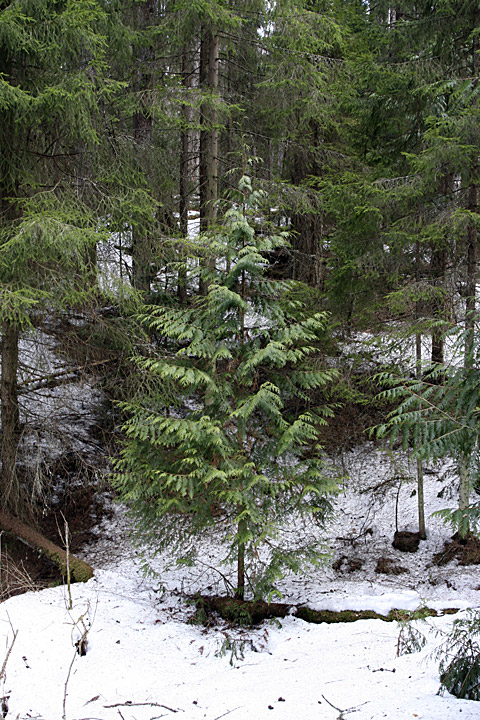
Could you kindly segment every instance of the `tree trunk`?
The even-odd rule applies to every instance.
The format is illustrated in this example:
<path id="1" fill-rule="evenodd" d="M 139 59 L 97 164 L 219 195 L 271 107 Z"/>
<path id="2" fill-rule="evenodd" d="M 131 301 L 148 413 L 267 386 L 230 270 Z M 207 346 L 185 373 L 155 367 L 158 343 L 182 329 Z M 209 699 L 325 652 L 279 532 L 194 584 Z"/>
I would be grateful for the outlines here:
<path id="1" fill-rule="evenodd" d="M 136 151 L 143 160 L 142 165 L 143 172 L 148 172 L 150 166 L 151 144 L 153 129 L 153 118 L 146 93 L 152 86 L 152 70 L 155 53 L 153 49 L 147 45 L 146 40 L 144 45 L 139 49 L 136 61 L 134 88 L 138 98 L 137 107 L 133 120 L 133 132 Z M 146 228 L 132 228 L 132 285 L 141 292 L 148 293 L 150 289 L 152 253 L 152 241 Z M 147 28 L 153 24 L 156 11 L 156 0 L 147 0 L 137 8 L 137 25 L 139 32 L 143 32 Z"/>
<path id="2" fill-rule="evenodd" d="M 467 257 L 466 280 L 466 340 L 465 351 L 466 363 L 472 363 L 473 340 L 476 304 L 476 276 L 477 254 L 477 231 L 473 221 L 468 225 L 467 236 Z M 469 187 L 468 192 L 468 210 L 476 214 L 478 210 L 477 185 L 472 182 Z M 473 171 L 476 175 L 477 168 L 474 165 Z"/>
<path id="3" fill-rule="evenodd" d="M 190 139 L 191 109 L 188 104 L 189 100 L 188 95 L 191 87 L 192 71 L 192 65 L 189 46 L 185 45 L 183 49 L 182 58 L 182 81 L 184 96 L 184 103 L 182 107 L 182 126 L 180 142 L 181 146 L 180 163 L 179 192 L 179 214 L 180 232 L 183 238 L 188 238 L 188 214 L 189 208 L 190 186 L 189 176 L 190 170 L 190 154 L 189 156 Z M 178 274 L 178 284 L 177 293 L 180 301 L 185 302 L 187 298 L 187 291 L 186 284 L 187 278 L 186 269 L 181 269 Z"/>
<path id="4" fill-rule="evenodd" d="M 218 170 L 218 141 L 217 114 L 215 106 L 215 97 L 218 93 L 219 67 L 219 36 L 208 28 L 203 28 L 200 55 L 200 86 L 207 96 L 203 101 L 200 114 L 201 129 L 200 136 L 199 178 L 200 182 L 199 192 L 200 196 L 200 232 L 206 232 L 215 222 L 217 218 Z M 208 287 L 208 283 L 205 278 L 201 278 L 200 289 L 201 294 L 206 294 Z M 215 269 L 215 261 L 213 259 L 203 264 L 205 268 Z"/>
<path id="5" fill-rule="evenodd" d="M 468 467 L 468 461 L 464 454 L 460 456 L 458 469 L 460 478 L 459 493 L 459 509 L 462 515 L 459 524 L 458 530 L 461 536 L 465 539 L 468 537 L 470 529 L 468 515 L 470 491 L 470 475 Z"/>
<path id="6" fill-rule="evenodd" d="M 16 463 L 20 433 L 17 378 L 18 360 L 18 349 L 19 331 L 15 324 L 4 322 L 2 326 L 2 339 L 1 346 L 2 364 L 1 387 L 1 413 L 2 433 L 1 454 L 2 470 L 1 503 L 2 508 L 17 506 L 19 498 L 19 490 L 16 472 Z"/>
<path id="7" fill-rule="evenodd" d="M 427 536 L 426 533 L 424 499 L 424 480 L 423 463 L 421 459 L 417 458 L 416 462 L 417 468 L 417 482 L 418 504 L 418 522 L 420 539 L 425 540 Z M 416 338 L 416 371 L 417 379 L 421 380 L 422 372 L 422 360 L 421 341 L 422 337 L 420 333 L 417 333 Z"/>
<path id="8" fill-rule="evenodd" d="M 424 480 L 423 463 L 421 459 L 417 458 L 416 462 L 417 468 L 417 482 L 418 504 L 418 522 L 420 539 L 425 540 L 426 536 L 424 497 Z M 422 376 L 422 333 L 416 332 L 416 374 L 417 380 L 421 380 Z M 420 280 L 420 244 L 417 239 L 415 247 L 415 278 L 418 287 Z M 418 299 L 415 304 L 415 317 L 417 324 L 420 318 L 420 304 Z"/>
<path id="9" fill-rule="evenodd" d="M 207 161 L 208 165 L 207 170 L 207 205 L 206 210 L 209 225 L 213 224 L 217 218 L 218 171 L 218 142 L 219 134 L 217 124 L 217 111 L 212 101 L 209 112 L 210 127 L 209 131 Z M 214 96 L 218 94 L 219 70 L 219 39 L 218 34 L 211 34 L 209 46 L 208 85 L 210 91 Z"/>
<path id="10" fill-rule="evenodd" d="M 239 542 L 237 556 L 237 585 L 235 593 L 235 598 L 242 600 L 244 599 L 245 591 L 245 542 Z M 245 519 L 240 519 L 238 527 L 238 534 L 240 538 L 247 531 L 247 524 Z"/>
<path id="11" fill-rule="evenodd" d="M 442 320 L 445 316 L 445 304 L 444 297 L 442 296 L 445 279 L 447 255 L 446 248 L 442 247 L 432 247 L 431 260 L 431 274 L 436 294 L 433 299 L 432 308 L 432 312 L 434 320 Z M 432 336 L 431 361 L 435 364 L 444 364 L 444 330 L 440 327 L 432 327 Z"/>

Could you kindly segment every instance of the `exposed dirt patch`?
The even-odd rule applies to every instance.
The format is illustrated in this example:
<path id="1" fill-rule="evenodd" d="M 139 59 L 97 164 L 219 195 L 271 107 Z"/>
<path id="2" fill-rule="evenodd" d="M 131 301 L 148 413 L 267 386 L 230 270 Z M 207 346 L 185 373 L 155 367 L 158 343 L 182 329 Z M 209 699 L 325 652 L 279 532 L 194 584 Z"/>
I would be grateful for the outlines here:
<path id="1" fill-rule="evenodd" d="M 393 547 L 403 552 L 409 552 L 414 553 L 418 551 L 420 540 L 420 535 L 418 532 L 402 531 L 396 531 L 394 535 L 394 539 L 392 543 Z"/>
<path id="2" fill-rule="evenodd" d="M 35 590 L 57 584 L 61 581 L 57 565 L 46 557 L 39 554 L 14 537 L 6 533 L 1 533 L 0 583 L 0 602 L 8 598 L 28 591 Z"/>
<path id="3" fill-rule="evenodd" d="M 450 541 L 445 543 L 444 548 L 438 553 L 434 554 L 432 563 L 439 566 L 444 565 L 457 558 L 459 564 L 464 566 L 469 565 L 480 565 L 480 539 L 474 536 L 470 536 L 465 540 L 456 535 Z"/>
<path id="4" fill-rule="evenodd" d="M 87 460 L 78 453 L 72 452 L 67 452 L 45 467 L 43 471 L 49 479 L 49 485 L 52 489 L 51 495 L 41 513 L 37 517 L 37 525 L 40 532 L 53 542 L 63 547 L 65 543 L 65 523 L 68 524 L 70 550 L 75 554 L 86 544 L 92 540 L 92 529 L 109 511 L 99 490 L 94 468 Z"/>
<path id="5" fill-rule="evenodd" d="M 379 574 L 393 575 L 397 575 L 409 572 L 408 568 L 398 565 L 394 559 L 387 557 L 382 557 L 378 559 L 376 567 L 375 572 Z"/>
<path id="6" fill-rule="evenodd" d="M 334 570 L 338 572 L 344 571 L 351 573 L 362 569 L 363 565 L 363 559 L 356 557 L 350 557 L 350 558 L 346 555 L 342 555 L 332 566 Z"/>
<path id="7" fill-rule="evenodd" d="M 42 470 L 51 488 L 51 495 L 46 505 L 28 523 L 49 540 L 65 550 L 65 522 L 68 526 L 70 552 L 75 555 L 82 547 L 95 539 L 93 529 L 103 517 L 111 513 L 97 487 L 93 471 L 84 459 L 78 453 L 68 452 L 46 466 Z M 0 600 L 31 590 L 37 589 L 64 582 L 65 578 L 61 574 L 57 565 L 45 556 L 8 533 L 2 533 L 1 538 L 0 571 Z"/>

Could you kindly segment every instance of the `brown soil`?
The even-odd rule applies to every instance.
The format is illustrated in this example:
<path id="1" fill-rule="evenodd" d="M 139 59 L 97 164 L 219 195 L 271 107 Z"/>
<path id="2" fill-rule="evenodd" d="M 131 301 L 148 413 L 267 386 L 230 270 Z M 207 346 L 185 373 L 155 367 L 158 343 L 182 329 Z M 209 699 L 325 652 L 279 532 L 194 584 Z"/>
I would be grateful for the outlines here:
<path id="1" fill-rule="evenodd" d="M 469 565 L 476 565 L 480 564 L 480 539 L 472 535 L 465 540 L 456 535 L 450 541 L 445 543 L 443 550 L 433 556 L 433 564 L 440 566 L 445 565 L 452 560 L 457 559 L 459 564 L 464 566 Z"/>
<path id="2" fill-rule="evenodd" d="M 55 498 L 47 509 L 28 522 L 43 535 L 61 548 L 65 548 L 65 521 L 68 525 L 70 550 L 75 556 L 93 537 L 92 530 L 106 513 L 105 505 L 82 459 L 77 455 L 67 453 L 46 469 L 51 479 L 53 486 L 57 487 Z M 58 566 L 44 555 L 29 547 L 9 533 L 0 533 L 0 601 L 12 596 L 31 590 L 38 589 L 64 582 Z"/>
<path id="3" fill-rule="evenodd" d="M 21 594 L 28 591 L 42 588 L 59 583 L 60 581 L 57 565 L 46 557 L 40 555 L 20 541 L 6 533 L 2 533 L 1 538 L 0 581 L 0 602 L 12 596 Z"/>
<path id="4" fill-rule="evenodd" d="M 343 571 L 345 572 L 352 573 L 363 568 L 363 560 L 357 557 L 349 558 L 345 555 L 342 555 L 332 566 L 335 571 L 339 572 Z"/>
<path id="5" fill-rule="evenodd" d="M 407 568 L 396 563 L 394 559 L 387 557 L 382 557 L 378 559 L 375 571 L 377 574 L 396 575 L 410 572 Z"/>
<path id="6" fill-rule="evenodd" d="M 418 551 L 420 540 L 420 532 L 400 531 L 396 531 L 394 534 L 394 539 L 392 543 L 393 547 L 403 552 L 409 552 L 413 553 Z"/>

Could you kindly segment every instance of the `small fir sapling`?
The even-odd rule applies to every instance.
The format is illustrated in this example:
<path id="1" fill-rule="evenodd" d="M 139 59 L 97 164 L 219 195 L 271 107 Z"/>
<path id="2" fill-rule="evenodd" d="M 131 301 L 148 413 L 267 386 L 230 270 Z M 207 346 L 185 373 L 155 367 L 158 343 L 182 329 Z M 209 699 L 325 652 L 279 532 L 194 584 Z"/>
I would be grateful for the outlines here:
<path id="1" fill-rule="evenodd" d="M 466 617 L 454 620 L 451 631 L 435 653 L 435 659 L 440 660 L 439 665 L 440 680 L 441 684 L 438 694 L 442 694 L 447 691 L 458 698 L 480 701 L 480 611 L 469 609 Z"/>
<path id="2" fill-rule="evenodd" d="M 226 548 L 224 560 L 236 562 L 235 595 L 242 600 L 246 590 L 255 597 L 270 596 L 278 579 L 287 571 L 298 572 L 305 563 L 316 563 L 326 557 L 318 530 L 305 540 L 292 530 L 295 520 L 309 520 L 321 528 L 331 509 L 330 495 L 336 490 L 335 471 L 327 466 L 319 441 L 319 428 L 334 411 L 328 407 L 312 407 L 311 392 L 329 385 L 335 377 L 335 371 L 321 368 L 317 343 L 327 327 L 326 314 L 308 314 L 302 303 L 288 298 L 293 284 L 268 279 L 266 255 L 286 243 L 285 237 L 256 233 L 250 222 L 261 195 L 253 191 L 249 177 L 242 177 L 238 204 L 226 213 L 224 229 L 214 239 L 216 255 L 225 258 L 216 265 L 224 267 L 209 279 L 207 295 L 194 299 L 189 307 L 147 307 L 140 320 L 146 329 L 158 339 L 154 356 L 135 359 L 150 388 L 122 406 L 130 416 L 124 426 L 127 441 L 114 467 L 113 483 L 136 520 L 136 536 L 160 552 L 166 548 L 184 562 L 192 562 L 199 536 L 213 526 L 221 527 Z"/>
<path id="3" fill-rule="evenodd" d="M 407 654 L 418 652 L 422 650 L 426 643 L 426 636 L 412 623 L 416 621 L 425 622 L 426 618 L 429 616 L 430 612 L 426 605 L 422 605 L 414 611 L 403 610 L 398 612 L 397 624 L 399 631 L 397 642 L 397 657 Z"/>
<path id="4" fill-rule="evenodd" d="M 387 422 L 374 429 L 378 437 L 387 438 L 393 444 L 400 440 L 404 449 L 411 448 L 415 456 L 422 460 L 434 460 L 449 457 L 456 462 L 459 479 L 458 508 L 440 510 L 434 513 L 455 529 L 464 541 L 473 533 L 478 534 L 480 526 L 480 503 L 470 502 L 471 489 L 480 467 L 478 409 L 480 402 L 480 380 L 477 367 L 480 359 L 479 337 L 475 333 L 471 339 L 470 331 L 455 329 L 448 334 L 452 356 L 462 360 L 461 366 L 436 364 L 427 369 L 422 377 L 413 379 L 386 372 L 378 374 L 377 380 L 389 388 L 378 396 L 397 405 L 387 418 Z"/>

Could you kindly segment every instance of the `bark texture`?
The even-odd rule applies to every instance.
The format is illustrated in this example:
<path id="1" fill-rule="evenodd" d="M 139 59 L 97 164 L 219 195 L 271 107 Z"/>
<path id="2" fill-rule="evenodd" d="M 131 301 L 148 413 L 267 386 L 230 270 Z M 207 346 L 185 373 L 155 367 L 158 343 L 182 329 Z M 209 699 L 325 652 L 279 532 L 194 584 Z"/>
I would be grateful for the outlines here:
<path id="1" fill-rule="evenodd" d="M 1 492 L 1 504 L 2 508 L 13 507 L 18 503 L 19 491 L 16 470 L 16 462 L 20 433 L 17 375 L 18 363 L 18 346 L 19 332 L 17 326 L 5 321 L 2 326 L 2 335 L 1 350 L 2 362 L 1 385 L 1 423 L 2 429 L 1 452 L 2 471 Z"/>

